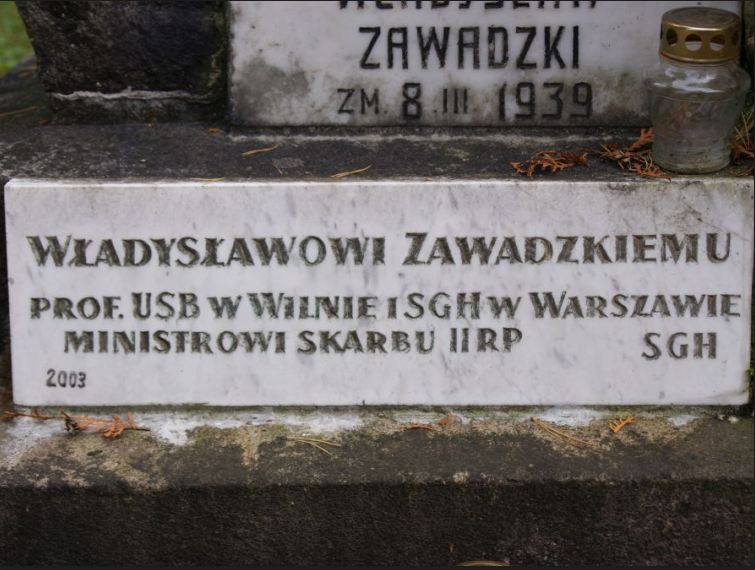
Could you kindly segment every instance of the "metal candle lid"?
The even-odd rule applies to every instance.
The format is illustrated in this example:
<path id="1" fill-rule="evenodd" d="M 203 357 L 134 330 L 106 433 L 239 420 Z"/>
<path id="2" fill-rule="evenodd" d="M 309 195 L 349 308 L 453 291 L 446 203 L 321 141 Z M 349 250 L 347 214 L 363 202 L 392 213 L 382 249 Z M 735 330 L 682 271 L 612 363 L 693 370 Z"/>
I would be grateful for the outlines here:
<path id="1" fill-rule="evenodd" d="M 665 57 L 677 61 L 700 64 L 711 63 L 719 63 L 737 60 L 740 54 L 741 20 L 739 16 L 731 12 L 715 8 L 701 7 L 686 7 L 668 11 L 662 16 L 660 54 Z"/>

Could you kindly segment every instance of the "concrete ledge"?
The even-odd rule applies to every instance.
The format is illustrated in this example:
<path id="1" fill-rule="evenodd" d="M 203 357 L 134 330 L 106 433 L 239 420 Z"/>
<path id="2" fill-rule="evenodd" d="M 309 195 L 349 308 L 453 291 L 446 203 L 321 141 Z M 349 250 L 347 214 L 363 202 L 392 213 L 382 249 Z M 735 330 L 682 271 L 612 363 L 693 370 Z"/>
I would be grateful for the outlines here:
<path id="1" fill-rule="evenodd" d="M 614 435 L 604 421 L 622 410 L 568 410 L 464 411 L 444 428 L 435 423 L 444 412 L 407 410 L 253 411 L 136 412 L 139 423 L 151 427 L 153 432 L 129 432 L 114 442 L 95 434 L 66 435 L 60 423 L 20 418 L 0 425 L 0 534 L 3 538 L 1 564 L 334 564 L 447 565 L 475 559 L 505 560 L 514 565 L 654 565 L 663 564 L 748 565 L 753 563 L 753 419 L 722 419 L 699 410 L 638 413 L 638 421 Z M 548 419 L 564 432 L 588 442 L 589 448 L 578 448 L 545 432 L 529 419 L 530 415 Z M 329 454 L 288 437 L 314 437 L 339 443 Z M 409 427 L 415 421 L 431 424 L 432 430 Z"/>
<path id="2" fill-rule="evenodd" d="M 382 128 L 255 128 L 230 126 L 224 123 L 156 123 L 121 125 L 65 125 L 66 119 L 52 110 L 36 77 L 20 75 L 20 71 L 28 62 L 0 79 L 0 188 L 12 177 L 55 178 L 218 178 L 252 180 L 329 180 L 333 174 L 370 165 L 370 169 L 359 175 L 358 180 L 435 179 L 439 180 L 486 179 L 528 181 L 515 173 L 510 164 L 530 157 L 537 152 L 550 149 L 577 151 L 596 149 L 609 141 L 628 144 L 638 138 L 638 129 L 563 128 L 556 132 L 547 128 L 420 128 L 404 127 Z M 537 180 L 626 182 L 633 179 L 615 165 L 590 157 L 589 165 L 537 176 Z M 177 100 L 169 96 L 146 99 L 151 104 L 169 106 Z M 278 145 L 276 151 L 243 157 L 245 151 Z M 713 176 L 739 175 L 743 169 L 734 167 Z M 73 98 L 71 102 L 87 106 L 86 98 Z M 201 106 L 201 100 L 182 99 Z M 124 98 L 125 105 L 137 100 Z"/>

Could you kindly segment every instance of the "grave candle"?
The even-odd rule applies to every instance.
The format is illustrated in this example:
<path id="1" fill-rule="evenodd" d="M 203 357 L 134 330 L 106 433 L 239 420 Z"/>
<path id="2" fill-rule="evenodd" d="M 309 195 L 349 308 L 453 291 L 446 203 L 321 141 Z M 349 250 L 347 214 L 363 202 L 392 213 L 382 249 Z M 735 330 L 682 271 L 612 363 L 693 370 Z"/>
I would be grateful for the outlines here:
<path id="1" fill-rule="evenodd" d="M 675 9 L 664 14 L 661 29 L 660 62 L 646 73 L 644 79 L 649 95 L 651 117 L 655 130 L 653 160 L 663 168 L 680 173 L 704 173 L 718 171 L 729 164 L 729 139 L 744 104 L 744 97 L 749 84 L 749 76 L 738 66 L 741 20 L 736 14 L 721 9 L 696 7 Z"/>

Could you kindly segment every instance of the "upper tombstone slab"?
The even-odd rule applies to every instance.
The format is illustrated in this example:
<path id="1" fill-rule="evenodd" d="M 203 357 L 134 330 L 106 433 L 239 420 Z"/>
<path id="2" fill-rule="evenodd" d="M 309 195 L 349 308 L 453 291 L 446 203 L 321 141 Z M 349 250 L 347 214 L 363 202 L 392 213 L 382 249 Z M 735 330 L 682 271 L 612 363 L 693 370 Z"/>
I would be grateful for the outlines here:
<path id="1" fill-rule="evenodd" d="M 359 126 L 417 125 L 440 126 L 631 126 L 649 124 L 641 72 L 656 61 L 661 17 L 665 11 L 692 4 L 688 2 L 544 2 L 482 1 L 368 2 L 346 1 L 306 2 L 231 2 L 231 107 L 234 120 L 242 124 L 266 126 L 340 125 Z M 694 2 L 740 13 L 740 1 Z"/>

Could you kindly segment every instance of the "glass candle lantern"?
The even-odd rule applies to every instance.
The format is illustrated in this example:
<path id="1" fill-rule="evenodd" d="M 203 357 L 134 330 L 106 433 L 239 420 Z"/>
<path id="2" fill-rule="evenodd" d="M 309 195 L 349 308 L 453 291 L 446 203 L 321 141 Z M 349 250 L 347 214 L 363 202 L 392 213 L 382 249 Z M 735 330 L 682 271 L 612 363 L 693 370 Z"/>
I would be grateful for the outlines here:
<path id="1" fill-rule="evenodd" d="M 741 20 L 736 14 L 716 8 L 689 7 L 672 10 L 662 16 L 659 62 L 644 73 L 644 83 L 648 93 L 651 119 L 654 129 L 653 159 L 655 163 L 667 170 L 680 173 L 707 173 L 717 171 L 729 165 L 730 155 L 729 139 L 740 115 L 750 81 L 749 76 L 738 64 L 741 36 Z"/>

